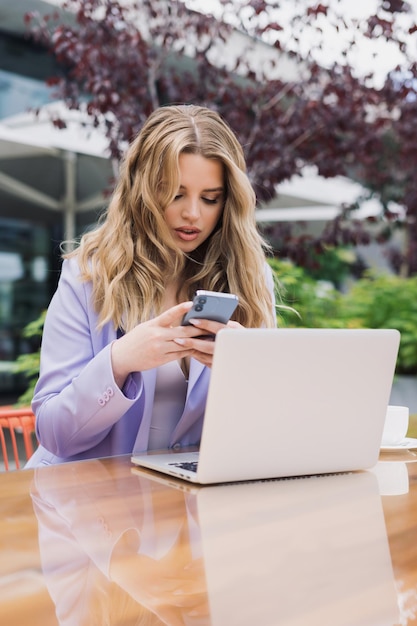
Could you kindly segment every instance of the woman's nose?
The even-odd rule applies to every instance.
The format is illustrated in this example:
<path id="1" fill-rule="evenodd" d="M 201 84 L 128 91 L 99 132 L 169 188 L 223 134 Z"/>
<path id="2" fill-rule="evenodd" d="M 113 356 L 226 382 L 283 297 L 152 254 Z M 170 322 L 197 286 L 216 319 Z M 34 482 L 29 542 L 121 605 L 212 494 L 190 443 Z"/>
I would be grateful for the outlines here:
<path id="1" fill-rule="evenodd" d="M 199 199 L 197 198 L 189 198 L 184 204 L 182 212 L 183 216 L 189 219 L 196 219 L 200 216 L 200 212 Z"/>

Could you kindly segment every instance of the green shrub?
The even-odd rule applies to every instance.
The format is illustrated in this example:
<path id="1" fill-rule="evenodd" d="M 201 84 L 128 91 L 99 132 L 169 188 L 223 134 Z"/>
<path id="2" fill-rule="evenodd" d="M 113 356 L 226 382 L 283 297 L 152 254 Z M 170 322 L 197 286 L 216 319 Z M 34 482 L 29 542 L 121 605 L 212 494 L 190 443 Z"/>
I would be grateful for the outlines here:
<path id="1" fill-rule="evenodd" d="M 30 406 L 33 396 L 34 389 L 39 375 L 40 357 L 40 348 L 34 353 L 20 355 L 17 359 L 14 366 L 14 372 L 23 374 L 28 382 L 28 386 L 24 393 L 18 398 L 17 406 Z M 24 328 L 23 335 L 29 338 L 39 337 L 39 347 L 40 345 L 46 312 L 45 310 L 37 319 L 31 322 Z"/>
<path id="2" fill-rule="evenodd" d="M 277 314 L 279 326 L 283 327 L 330 328 L 394 328 L 400 331 L 401 339 L 397 367 L 397 374 L 417 374 L 417 276 L 406 278 L 384 274 L 379 275 L 369 272 L 354 284 L 347 293 L 340 293 L 335 288 L 313 280 L 300 268 L 293 265 L 289 262 L 271 259 L 270 264 L 279 282 L 278 293 L 278 300 L 281 305 L 292 307 L 298 312 L 299 316 L 288 309 L 279 306 Z"/>
<path id="3" fill-rule="evenodd" d="M 347 322 L 357 323 L 360 327 L 371 328 L 397 328 L 401 334 L 401 338 L 397 370 L 397 374 L 417 374 L 417 277 L 403 278 L 391 275 L 374 275 L 370 273 L 365 277 L 359 280 L 345 296 L 341 314 Z"/>
<path id="4" fill-rule="evenodd" d="M 277 281 L 276 298 L 278 306 L 277 311 L 277 319 L 279 327 L 341 327 L 342 323 L 339 319 L 339 311 L 341 295 L 331 284 L 316 280 L 309 276 L 303 268 L 296 266 L 289 261 L 281 261 L 275 258 L 269 260 Z"/>

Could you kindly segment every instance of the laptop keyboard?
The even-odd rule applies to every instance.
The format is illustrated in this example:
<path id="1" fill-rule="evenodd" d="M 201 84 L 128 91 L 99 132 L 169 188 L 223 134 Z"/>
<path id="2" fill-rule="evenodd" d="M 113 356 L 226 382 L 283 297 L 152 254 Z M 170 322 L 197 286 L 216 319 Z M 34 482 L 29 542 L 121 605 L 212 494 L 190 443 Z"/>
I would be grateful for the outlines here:
<path id="1" fill-rule="evenodd" d="M 348 472 L 336 472 L 320 474 L 293 476 L 274 478 L 260 479 L 256 479 L 257 482 L 268 482 L 283 481 L 292 480 L 309 479 L 321 477 L 336 476 L 343 474 L 350 474 L 354 472 L 346 471 Z M 194 461 L 174 462 L 167 464 L 175 467 L 193 472 L 197 472 L 198 460 Z M 247 480 L 237 481 L 237 482 L 244 483 L 251 483 L 254 481 Z M 227 482 L 223 484 L 236 484 L 236 481 L 230 483 Z"/>
<path id="2" fill-rule="evenodd" d="M 193 472 L 197 472 L 198 461 L 188 461 L 184 462 L 174 462 L 168 464 L 170 465 Z"/>

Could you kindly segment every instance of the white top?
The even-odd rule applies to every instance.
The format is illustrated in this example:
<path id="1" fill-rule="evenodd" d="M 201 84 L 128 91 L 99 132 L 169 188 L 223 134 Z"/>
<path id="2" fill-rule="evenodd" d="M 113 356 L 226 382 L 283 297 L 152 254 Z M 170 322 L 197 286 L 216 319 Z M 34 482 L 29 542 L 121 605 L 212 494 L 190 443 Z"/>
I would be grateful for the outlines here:
<path id="1" fill-rule="evenodd" d="M 169 447 L 171 436 L 183 412 L 184 408 L 187 390 L 187 383 L 178 361 L 175 360 L 157 368 L 157 373 L 153 411 L 149 437 L 148 450 L 165 449 Z"/>

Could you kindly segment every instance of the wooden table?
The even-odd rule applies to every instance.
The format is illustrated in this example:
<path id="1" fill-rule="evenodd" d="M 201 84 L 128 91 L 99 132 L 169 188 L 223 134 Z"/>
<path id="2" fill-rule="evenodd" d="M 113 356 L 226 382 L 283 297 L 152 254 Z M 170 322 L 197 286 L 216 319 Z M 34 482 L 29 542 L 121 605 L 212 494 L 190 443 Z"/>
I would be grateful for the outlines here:
<path id="1" fill-rule="evenodd" d="M 89 461 L 0 474 L 0 626 L 99 625 L 162 624 L 190 626 L 385 626 L 417 624 L 417 454 L 408 451 L 381 455 L 379 464 L 371 471 L 351 474 L 196 488 L 132 468 L 129 457 Z"/>

